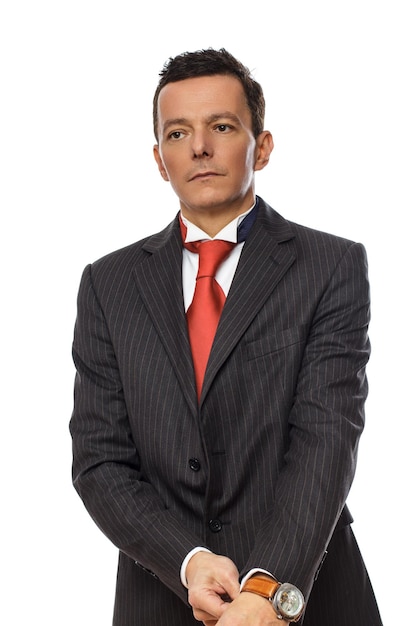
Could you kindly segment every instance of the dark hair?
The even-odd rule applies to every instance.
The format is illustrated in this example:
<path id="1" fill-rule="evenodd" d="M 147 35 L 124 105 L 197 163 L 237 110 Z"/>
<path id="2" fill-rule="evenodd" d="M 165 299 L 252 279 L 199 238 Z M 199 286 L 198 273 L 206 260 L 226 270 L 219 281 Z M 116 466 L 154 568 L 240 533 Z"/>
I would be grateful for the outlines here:
<path id="1" fill-rule="evenodd" d="M 262 88 L 258 82 L 254 80 L 248 68 L 223 48 L 219 50 L 208 49 L 191 52 L 186 52 L 168 60 L 160 73 L 160 80 L 154 95 L 153 104 L 153 121 L 155 137 L 158 141 L 158 115 L 157 108 L 159 95 L 163 87 L 169 83 L 179 81 L 190 78 L 215 75 L 228 75 L 235 76 L 242 85 L 251 115 L 252 121 L 252 130 L 255 138 L 263 131 L 265 111 L 265 102 Z"/>

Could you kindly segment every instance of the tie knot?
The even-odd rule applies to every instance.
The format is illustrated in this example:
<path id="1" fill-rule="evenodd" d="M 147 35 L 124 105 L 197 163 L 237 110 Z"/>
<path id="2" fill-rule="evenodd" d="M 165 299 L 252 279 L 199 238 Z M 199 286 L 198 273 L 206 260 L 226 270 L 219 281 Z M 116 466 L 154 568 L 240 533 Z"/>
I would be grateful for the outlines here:
<path id="1" fill-rule="evenodd" d="M 232 250 L 235 244 L 233 243 L 221 240 L 209 240 L 211 241 L 195 242 L 194 244 L 199 255 L 199 266 L 197 279 L 206 276 L 214 277 L 219 266 Z"/>

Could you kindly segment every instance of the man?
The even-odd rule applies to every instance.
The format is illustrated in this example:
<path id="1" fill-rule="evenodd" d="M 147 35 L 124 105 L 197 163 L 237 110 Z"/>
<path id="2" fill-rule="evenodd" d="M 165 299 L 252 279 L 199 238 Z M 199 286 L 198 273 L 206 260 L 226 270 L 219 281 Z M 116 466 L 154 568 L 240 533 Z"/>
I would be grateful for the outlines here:
<path id="1" fill-rule="evenodd" d="M 155 158 L 163 179 L 170 182 L 179 199 L 180 213 L 164 231 L 105 257 L 86 268 L 80 286 L 73 352 L 76 366 L 75 405 L 71 421 L 74 455 L 74 484 L 94 520 L 120 551 L 113 626 L 187 626 L 201 621 L 208 626 L 264 626 L 301 620 L 305 626 L 379 626 L 380 618 L 366 570 L 350 528 L 351 516 L 345 505 L 355 469 L 358 441 L 363 428 L 368 342 L 369 299 L 365 252 L 361 245 L 288 222 L 255 194 L 254 174 L 266 166 L 273 148 L 272 134 L 263 129 L 264 101 L 261 88 L 245 67 L 224 49 L 182 54 L 166 63 L 154 98 Z M 217 269 L 202 269 L 204 250 L 225 248 Z M 213 296 L 222 308 L 219 321 L 209 319 Z"/>

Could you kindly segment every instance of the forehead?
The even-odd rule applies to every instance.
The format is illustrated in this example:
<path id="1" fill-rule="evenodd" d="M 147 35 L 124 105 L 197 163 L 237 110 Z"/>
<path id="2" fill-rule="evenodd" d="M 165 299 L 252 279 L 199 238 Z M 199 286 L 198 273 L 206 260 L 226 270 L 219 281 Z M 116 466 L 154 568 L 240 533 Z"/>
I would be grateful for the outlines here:
<path id="1" fill-rule="evenodd" d="M 250 122 L 251 117 L 249 108 L 247 104 L 243 88 L 239 80 L 232 75 L 216 75 L 191 78 L 170 83 L 164 86 L 159 95 L 158 102 L 158 118 L 162 123 L 171 118 L 175 119 L 180 118 L 190 119 L 204 117 L 225 111 L 233 113 L 245 123 Z"/>

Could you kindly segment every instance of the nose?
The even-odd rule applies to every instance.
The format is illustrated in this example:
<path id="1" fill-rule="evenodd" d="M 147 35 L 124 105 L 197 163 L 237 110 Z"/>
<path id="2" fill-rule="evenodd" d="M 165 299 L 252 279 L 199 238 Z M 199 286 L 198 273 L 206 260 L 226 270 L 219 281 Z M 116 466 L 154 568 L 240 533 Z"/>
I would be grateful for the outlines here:
<path id="1" fill-rule="evenodd" d="M 213 151 L 212 144 L 209 134 L 206 130 L 196 130 L 193 134 L 191 143 L 191 147 L 193 154 L 193 158 L 199 159 L 202 158 L 207 158 L 211 156 Z"/>

